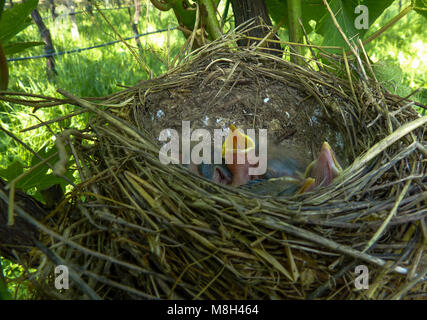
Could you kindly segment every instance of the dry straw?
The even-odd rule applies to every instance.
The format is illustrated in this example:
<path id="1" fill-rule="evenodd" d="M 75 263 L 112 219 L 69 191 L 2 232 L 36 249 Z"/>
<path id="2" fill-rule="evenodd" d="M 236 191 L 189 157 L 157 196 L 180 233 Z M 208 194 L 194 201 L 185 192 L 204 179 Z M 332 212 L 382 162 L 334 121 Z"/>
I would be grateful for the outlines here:
<path id="1" fill-rule="evenodd" d="M 426 140 L 425 135 L 427 116 L 421 117 L 411 106 L 415 103 L 388 93 L 376 81 L 362 46 L 353 46 L 355 56 L 343 59 L 328 53 L 327 48 L 305 45 L 329 61 L 328 67 L 312 57 L 305 66 L 298 66 L 258 48 L 236 48 L 235 41 L 245 36 L 243 30 L 238 30 L 201 48 L 182 60 L 181 64 L 158 78 L 146 81 L 107 97 L 86 100 L 59 89 L 66 99 L 2 92 L 1 100 L 42 108 L 65 104 L 80 107 L 70 117 L 86 112 L 93 114 L 85 130 L 66 130 L 56 137 L 61 160 L 53 169 L 63 175 L 67 158 L 71 155 L 81 181 L 43 221 L 37 221 L 15 203 L 14 212 L 32 224 L 42 233 L 32 257 L 42 262 L 32 280 L 41 297 L 60 298 L 126 299 L 130 298 L 173 299 L 373 299 L 426 298 L 427 258 L 425 253 L 427 238 Z M 191 173 L 180 165 L 162 165 L 158 159 L 159 145 L 155 137 L 156 125 L 173 127 L 185 111 L 183 96 L 190 105 L 204 87 L 211 93 L 204 100 L 209 107 L 229 99 L 242 82 L 257 93 L 261 85 L 278 84 L 296 91 L 303 101 L 319 107 L 328 123 L 343 136 L 348 164 L 342 175 L 329 186 L 308 194 L 278 198 L 254 195 L 245 190 L 218 185 Z M 54 287 L 54 269 L 59 263 L 70 267 L 71 288 L 59 294 Z M 247 119 L 247 124 L 256 124 L 255 117 L 264 115 L 254 101 L 253 115 L 245 118 L 243 109 L 221 114 L 226 121 Z M 366 265 L 369 270 L 369 290 L 355 290 L 356 265 Z M 205 110 L 193 108 L 192 120 L 200 120 Z M 161 119 L 150 117 L 161 109 L 167 114 Z M 159 107 L 160 96 L 169 101 L 168 105 Z M 44 125 L 63 119 L 45 121 Z"/>

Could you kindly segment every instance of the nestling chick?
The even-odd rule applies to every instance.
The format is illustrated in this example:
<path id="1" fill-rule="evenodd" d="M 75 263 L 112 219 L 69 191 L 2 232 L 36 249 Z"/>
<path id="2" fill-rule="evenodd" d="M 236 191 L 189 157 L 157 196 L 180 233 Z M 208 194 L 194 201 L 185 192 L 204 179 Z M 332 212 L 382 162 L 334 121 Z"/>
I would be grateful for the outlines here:
<path id="1" fill-rule="evenodd" d="M 342 172 L 342 168 L 335 157 L 335 153 L 327 142 L 324 142 L 321 148 L 321 150 L 318 158 L 311 163 L 309 165 L 306 169 L 305 174 L 305 178 L 312 178 L 315 180 L 308 186 L 306 191 L 309 191 L 313 188 L 319 186 L 328 186 L 332 181 L 335 178 Z"/>
<path id="2" fill-rule="evenodd" d="M 226 160 L 226 164 L 232 175 L 232 186 L 238 186 L 247 184 L 251 180 L 257 177 L 249 176 L 249 167 L 251 166 L 250 162 L 248 158 L 250 154 L 249 152 L 255 150 L 255 143 L 253 139 L 243 133 L 239 130 L 232 124 L 230 126 L 231 133 L 226 137 L 222 150 L 222 155 Z M 238 163 L 238 159 L 241 157 L 243 159 L 243 163 Z"/>
<path id="3" fill-rule="evenodd" d="M 225 164 L 220 165 L 212 164 L 206 164 L 202 163 L 199 167 L 199 171 L 201 175 L 202 176 L 216 183 L 228 185 L 232 183 L 232 178 L 233 178 L 232 174 Z"/>

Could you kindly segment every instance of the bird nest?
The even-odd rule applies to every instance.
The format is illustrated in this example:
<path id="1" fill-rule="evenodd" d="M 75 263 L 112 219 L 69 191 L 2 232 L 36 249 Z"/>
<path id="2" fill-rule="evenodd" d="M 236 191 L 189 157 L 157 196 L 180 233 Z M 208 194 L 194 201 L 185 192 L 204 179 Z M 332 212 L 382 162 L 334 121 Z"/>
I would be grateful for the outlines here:
<path id="1" fill-rule="evenodd" d="M 353 299 L 424 298 L 427 291 L 426 220 L 426 117 L 422 117 L 412 108 L 414 102 L 390 94 L 377 83 L 362 48 L 358 58 L 348 60 L 331 55 L 319 48 L 310 48 L 329 60 L 329 67 L 316 60 L 307 60 L 305 66 L 296 65 L 258 48 L 236 48 L 235 41 L 245 35 L 236 32 L 200 48 L 182 61 L 180 65 L 158 78 L 146 81 L 104 98 L 83 99 L 61 90 L 65 100 L 45 98 L 37 102 L 37 107 L 68 103 L 94 115 L 84 130 L 67 129 L 56 137 L 61 159 L 54 167 L 56 174 L 62 175 L 71 154 L 81 180 L 45 219 L 37 221 L 15 204 L 17 214 L 34 225 L 40 233 L 37 250 L 32 251 L 33 258 L 41 258 L 35 281 L 39 296 L 52 298 L 161 299 Z M 242 128 L 266 128 L 275 143 L 307 162 L 315 158 L 325 140 L 333 146 L 345 169 L 330 185 L 307 193 L 278 197 L 256 195 L 245 189 L 216 184 L 191 172 L 181 165 L 164 165 L 159 160 L 159 132 L 165 128 L 180 129 L 183 120 L 189 120 L 192 128 L 224 128 L 231 122 Z M 69 266 L 71 288 L 60 293 L 54 288 L 55 268 L 59 264 Z M 366 287 L 359 276 L 369 275 Z"/>

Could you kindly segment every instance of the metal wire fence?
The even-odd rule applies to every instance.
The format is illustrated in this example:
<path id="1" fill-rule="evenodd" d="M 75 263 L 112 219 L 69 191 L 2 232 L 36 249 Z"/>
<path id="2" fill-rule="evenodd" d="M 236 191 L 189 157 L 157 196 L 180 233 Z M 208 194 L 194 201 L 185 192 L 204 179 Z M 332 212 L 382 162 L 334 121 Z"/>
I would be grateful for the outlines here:
<path id="1" fill-rule="evenodd" d="M 27 60 L 35 59 L 44 58 L 55 56 L 61 56 L 67 54 L 79 53 L 80 52 L 96 48 L 99 48 L 115 44 L 121 42 L 121 40 L 114 41 L 83 48 L 78 48 L 66 51 L 54 52 L 41 55 L 24 57 L 10 58 L 6 60 L 9 62 L 13 62 Z M 123 40 L 129 40 L 141 37 L 150 35 L 169 31 L 178 29 L 175 25 L 174 27 L 167 28 L 136 35 L 134 36 L 123 38 Z"/>
<path id="2" fill-rule="evenodd" d="M 83 10 L 81 11 L 77 11 L 71 12 L 71 11 L 58 14 L 55 17 L 52 15 L 41 18 L 44 20 L 53 18 L 62 17 L 60 16 L 76 15 L 84 13 L 88 13 L 88 11 L 87 10 Z M 133 5 L 131 6 L 126 6 L 114 8 L 103 8 L 96 10 L 93 11 L 95 14 L 97 10 L 101 11 L 109 11 L 126 9 L 136 7 Z"/>

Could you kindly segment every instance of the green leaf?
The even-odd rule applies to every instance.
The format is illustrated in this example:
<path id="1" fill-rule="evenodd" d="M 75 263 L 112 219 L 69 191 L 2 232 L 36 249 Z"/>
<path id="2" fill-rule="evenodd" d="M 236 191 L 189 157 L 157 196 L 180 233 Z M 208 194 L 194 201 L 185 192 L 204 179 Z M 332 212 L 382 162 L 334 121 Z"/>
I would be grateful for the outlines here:
<path id="1" fill-rule="evenodd" d="M 349 40 L 354 39 L 354 41 L 358 38 L 363 38 L 369 28 L 374 22 L 393 1 L 394 0 L 332 0 L 328 3 L 332 11 L 342 30 Z M 339 46 L 348 49 L 346 44 L 331 18 L 328 11 L 322 18 L 316 28 L 316 32 L 324 36 L 322 46 Z M 362 5 L 366 6 L 368 15 L 368 29 L 360 28 L 356 28 L 355 23 L 357 17 L 361 15 L 363 11 L 359 13 L 355 13 L 355 9 L 358 5 Z M 341 52 L 339 49 L 330 51 Z"/>
<path id="2" fill-rule="evenodd" d="M 325 14 L 326 16 L 327 12 L 326 8 L 324 5 L 322 0 L 306 0 L 308 1 L 304 1 L 304 6 L 302 11 L 303 21 L 304 28 L 305 28 L 307 33 L 311 32 L 312 29 L 310 25 L 309 26 L 309 21 L 312 20 L 316 21 L 317 24 Z"/>
<path id="3" fill-rule="evenodd" d="M 355 26 L 355 20 L 361 13 L 355 13 L 355 8 L 359 5 L 364 5 L 368 10 L 368 29 L 383 12 L 386 8 L 392 4 L 393 0 L 328 0 L 329 5 L 334 13 L 336 18 L 342 29 L 348 38 L 359 36 L 361 39 L 367 31 L 367 29 L 357 29 Z M 336 28 L 322 0 L 302 0 L 302 22 L 307 34 L 313 30 L 309 24 L 311 20 L 317 21 L 316 32 L 324 36 L 324 41 L 321 45 L 328 46 L 339 46 L 346 47 L 346 43 L 342 38 L 339 32 Z M 268 12 L 276 24 L 284 17 L 286 19 L 284 27 L 288 28 L 287 21 L 288 8 L 286 0 L 265 0 Z M 421 1 L 427 1 L 427 0 L 418 0 Z"/>
<path id="4" fill-rule="evenodd" d="M 16 4 L 11 8 L 3 12 L 2 17 L 0 21 L 0 31 L 1 29 L 0 38 L 0 42 L 4 43 L 31 24 L 31 18 L 28 17 L 31 12 L 36 9 L 38 4 L 38 0 L 28 0 L 25 2 Z"/>
<path id="5" fill-rule="evenodd" d="M 366 6 L 369 10 L 369 27 L 373 25 L 377 18 L 379 18 L 382 14 L 393 2 L 393 0 L 359 0 L 360 4 L 362 4 Z M 366 34 L 367 30 L 366 31 L 365 29 L 363 34 Z M 355 14 L 355 16 L 359 15 L 360 14 Z M 354 8 L 353 11 L 354 13 Z"/>
<path id="6" fill-rule="evenodd" d="M 400 66 L 398 62 L 389 59 L 387 60 L 382 60 L 372 65 L 373 70 L 379 83 L 383 85 L 387 90 L 402 97 L 406 96 L 412 92 L 412 89 L 405 83 L 403 71 Z"/>
<path id="7" fill-rule="evenodd" d="M 66 189 L 66 187 L 69 183 L 65 180 L 52 174 L 47 174 L 49 175 L 46 175 L 41 179 L 39 184 L 35 187 L 37 188 L 37 192 L 34 194 L 34 198 L 41 202 L 45 203 L 46 202 L 46 198 L 42 196 L 42 191 L 47 189 L 51 187 L 56 184 L 58 184 L 61 188 L 64 193 L 65 193 Z M 67 177 L 72 181 L 74 180 L 72 171 L 67 171 L 65 175 Z"/>
<path id="8" fill-rule="evenodd" d="M 6 282 L 2 279 L 0 279 L 0 300 L 11 300 L 13 299 L 7 288 L 7 286 Z"/>
<path id="9" fill-rule="evenodd" d="M 32 159 L 31 160 L 30 166 L 33 167 L 42 161 L 38 158 L 40 157 L 44 159 L 45 159 L 51 156 L 58 151 L 55 145 L 50 148 L 47 147 L 49 143 L 50 142 L 46 142 L 37 152 L 37 155 L 33 155 Z M 53 165 L 59 159 L 58 155 L 49 160 L 49 163 Z M 46 173 L 48 169 L 48 168 L 45 164 L 40 168 L 45 168 L 43 169 Z"/>
<path id="10" fill-rule="evenodd" d="M 21 189 L 26 190 L 36 187 L 39 191 L 51 186 L 55 184 L 67 184 L 64 179 L 56 176 L 52 174 L 47 174 L 49 168 L 47 164 L 43 164 L 34 170 L 17 183 L 17 187 Z M 46 159 L 54 154 L 58 152 L 56 146 L 47 149 L 45 144 L 37 153 L 41 158 Z M 30 166 L 33 167 L 41 162 L 41 161 L 35 154 L 32 158 Z M 60 159 L 58 154 L 48 161 L 52 166 Z"/>
<path id="11" fill-rule="evenodd" d="M 3 259 L 4 258 L 0 257 L 0 300 L 12 300 L 12 297 L 8 290 L 3 271 Z"/>
<path id="12" fill-rule="evenodd" d="M 196 11 L 191 8 L 189 2 L 185 0 L 183 1 L 168 0 L 164 2 L 170 3 L 172 7 L 176 17 L 179 23 L 182 24 L 191 30 L 195 27 L 194 26 L 196 18 Z"/>
<path id="13" fill-rule="evenodd" d="M 24 170 L 24 166 L 18 161 L 14 161 L 13 163 L 9 165 L 6 169 L 1 169 L 0 167 L 0 177 L 9 182 L 10 182 L 21 174 L 22 174 Z"/>
<path id="14" fill-rule="evenodd" d="M 69 183 L 62 178 L 56 176 L 52 173 L 47 174 L 49 167 L 45 164 L 43 164 L 26 175 L 16 183 L 16 188 L 25 191 L 35 187 L 38 192 L 49 187 L 55 184 L 60 184 L 64 191 L 67 184 Z M 0 169 L 0 177 L 9 182 L 17 177 L 24 172 L 24 166 L 19 162 L 15 161 L 7 169 Z M 44 145 L 37 153 L 41 157 L 45 159 L 57 152 L 57 148 L 55 146 L 46 150 Z M 34 155 L 31 161 L 31 167 L 33 167 L 42 161 Z M 52 166 L 59 160 L 59 156 L 57 155 L 48 161 Z M 73 178 L 73 173 L 69 170 L 66 175 L 71 181 Z"/>
<path id="15" fill-rule="evenodd" d="M 6 0 L 0 0 L 0 21 L 1 19 L 1 18 L 4 8 Z"/>
<path id="16" fill-rule="evenodd" d="M 378 81 L 383 84 L 388 82 L 392 82 L 396 84 L 402 83 L 403 77 L 403 72 L 398 62 L 393 60 L 389 59 L 387 60 L 382 60 L 372 65 L 372 68 Z"/>
<path id="17" fill-rule="evenodd" d="M 275 23 L 279 23 L 280 22 L 283 16 L 287 15 L 287 4 L 286 0 L 265 0 L 265 5 L 266 3 L 267 10 L 272 19 Z"/>
<path id="18" fill-rule="evenodd" d="M 417 98 L 421 104 L 427 105 L 427 90 L 426 88 L 422 88 L 419 93 L 418 92 Z"/>
<path id="19" fill-rule="evenodd" d="M 302 0 L 302 21 L 304 28 L 308 34 L 312 31 L 312 29 L 309 23 L 311 19 L 312 20 L 319 21 L 326 12 L 326 8 L 323 4 L 322 0 Z M 285 22 L 284 27 L 288 29 L 288 8 L 286 0 L 265 0 L 266 6 L 269 13 L 274 22 L 277 23 L 282 20 L 283 17 L 285 17 Z"/>
<path id="20" fill-rule="evenodd" d="M 32 47 L 37 46 L 44 45 L 44 42 L 21 42 L 19 43 L 9 43 L 5 44 L 3 48 L 4 50 L 5 55 L 9 55 L 17 53 L 25 50 Z"/>
<path id="21" fill-rule="evenodd" d="M 427 0 L 416 0 L 415 2 L 415 6 L 414 10 L 419 14 L 427 18 Z"/>
<path id="22" fill-rule="evenodd" d="M 33 188 L 37 188 L 38 191 L 40 191 L 48 188 L 55 184 L 59 184 L 63 187 L 64 183 L 67 184 L 63 178 L 55 176 L 54 174 L 41 174 L 40 172 L 36 172 L 38 173 L 34 175 L 30 175 L 28 179 L 25 179 L 22 184 L 19 184 L 19 188 L 23 190 L 27 190 Z"/>

